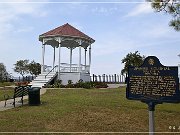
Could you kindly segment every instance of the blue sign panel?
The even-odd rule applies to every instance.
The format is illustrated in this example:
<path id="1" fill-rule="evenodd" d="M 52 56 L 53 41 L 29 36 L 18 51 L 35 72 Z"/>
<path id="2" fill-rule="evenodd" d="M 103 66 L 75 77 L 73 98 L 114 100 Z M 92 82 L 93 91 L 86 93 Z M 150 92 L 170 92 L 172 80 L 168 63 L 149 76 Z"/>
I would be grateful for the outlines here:
<path id="1" fill-rule="evenodd" d="M 150 56 L 145 59 L 143 64 L 139 67 L 129 67 L 128 70 L 127 84 L 126 95 L 127 99 L 138 100 L 142 100 L 140 101 L 148 103 L 152 102 L 156 103 L 156 104 L 165 102 L 168 103 L 176 103 L 180 102 L 179 80 L 178 77 L 178 67 L 174 66 L 170 67 L 164 66 L 162 65 L 157 57 L 153 56 Z"/>

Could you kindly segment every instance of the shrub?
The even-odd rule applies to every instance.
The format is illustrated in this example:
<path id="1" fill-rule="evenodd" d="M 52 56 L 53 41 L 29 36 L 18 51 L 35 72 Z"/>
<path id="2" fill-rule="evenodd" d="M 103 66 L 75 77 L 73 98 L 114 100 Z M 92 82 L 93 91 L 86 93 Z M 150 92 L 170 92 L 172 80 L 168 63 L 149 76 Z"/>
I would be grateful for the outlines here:
<path id="1" fill-rule="evenodd" d="M 44 88 L 53 88 L 53 85 L 48 84 L 43 87 Z"/>
<path id="2" fill-rule="evenodd" d="M 25 86 L 29 84 L 29 82 L 25 82 L 27 81 L 23 82 L 16 82 L 15 85 L 18 86 Z"/>
<path id="3" fill-rule="evenodd" d="M 68 80 L 68 84 L 73 84 L 72 80 Z"/>
<path id="4" fill-rule="evenodd" d="M 82 88 L 88 89 L 92 88 L 91 85 L 91 83 L 90 82 L 86 82 L 82 84 Z"/>
<path id="5" fill-rule="evenodd" d="M 81 81 L 80 79 L 77 83 L 73 84 L 72 80 L 68 80 L 68 84 L 66 85 L 62 85 L 62 80 L 58 80 L 52 85 L 47 85 L 44 87 L 49 88 L 83 88 L 87 89 L 94 88 L 106 88 L 108 87 L 107 83 L 103 82 L 83 82 L 82 78 Z"/>
<path id="6" fill-rule="evenodd" d="M 83 88 L 83 85 L 84 83 L 82 79 L 80 79 L 74 86 L 77 88 Z"/>
<path id="7" fill-rule="evenodd" d="M 64 88 L 74 88 L 74 84 L 68 84 L 64 86 L 66 87 Z"/>
<path id="8" fill-rule="evenodd" d="M 103 82 L 92 82 L 93 87 L 96 88 L 107 88 L 108 87 L 107 83 Z"/>
<path id="9" fill-rule="evenodd" d="M 62 84 L 62 80 L 57 80 L 56 83 Z"/>
<path id="10" fill-rule="evenodd" d="M 74 84 L 73 84 L 72 80 L 68 80 L 68 84 L 64 87 L 69 88 L 74 88 Z"/>
<path id="11" fill-rule="evenodd" d="M 47 88 L 65 88 L 64 84 L 63 86 L 62 84 L 62 80 L 57 80 L 57 82 L 56 80 L 54 84 L 48 84 L 43 87 Z"/>
<path id="12" fill-rule="evenodd" d="M 54 84 L 54 88 L 59 88 L 61 84 L 62 81 L 61 80 L 57 80 Z"/>

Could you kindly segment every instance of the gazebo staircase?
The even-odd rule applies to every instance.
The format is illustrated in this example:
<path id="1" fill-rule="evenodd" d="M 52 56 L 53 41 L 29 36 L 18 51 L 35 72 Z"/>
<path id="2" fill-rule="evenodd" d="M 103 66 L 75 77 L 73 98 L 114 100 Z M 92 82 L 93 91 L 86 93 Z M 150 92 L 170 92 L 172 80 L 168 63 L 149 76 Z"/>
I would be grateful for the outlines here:
<path id="1" fill-rule="evenodd" d="M 29 85 L 33 85 L 30 87 L 41 87 L 41 88 L 47 84 L 49 84 L 56 76 L 57 78 L 58 73 L 57 75 L 57 72 L 53 72 L 47 73 L 49 72 L 43 72 L 43 73 L 38 75 Z"/>

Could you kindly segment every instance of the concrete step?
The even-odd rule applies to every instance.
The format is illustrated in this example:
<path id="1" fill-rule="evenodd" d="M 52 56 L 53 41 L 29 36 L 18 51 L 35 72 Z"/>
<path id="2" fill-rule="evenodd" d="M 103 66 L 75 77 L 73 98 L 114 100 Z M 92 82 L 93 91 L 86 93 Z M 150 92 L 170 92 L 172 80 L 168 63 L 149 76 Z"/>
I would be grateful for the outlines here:
<path id="1" fill-rule="evenodd" d="M 47 79 L 40 78 L 32 80 L 34 81 L 49 81 L 52 77 L 50 78 L 45 78 Z"/>
<path id="2" fill-rule="evenodd" d="M 32 87 L 41 87 L 42 89 L 42 85 L 43 86 L 47 83 L 34 83 L 30 84 L 31 86 Z"/>
<path id="3" fill-rule="evenodd" d="M 39 84 L 46 84 L 48 82 L 33 82 L 29 83 L 30 85 Z"/>
<path id="4" fill-rule="evenodd" d="M 54 77 L 54 75 L 50 76 L 47 76 L 46 78 L 43 76 L 39 76 L 34 79 L 34 80 L 39 79 L 48 79 Z"/>
<path id="5" fill-rule="evenodd" d="M 45 84 L 43 85 L 35 84 L 30 87 L 38 87 L 42 88 Z"/>
<path id="6" fill-rule="evenodd" d="M 29 84 L 46 84 L 48 82 L 32 82 Z"/>
<path id="7" fill-rule="evenodd" d="M 46 78 L 49 76 L 54 76 L 54 74 L 51 74 L 46 76 L 42 75 L 37 76 L 39 77 Z M 36 78 L 37 78 L 37 77 L 36 76 Z"/>
<path id="8" fill-rule="evenodd" d="M 46 84 L 56 76 L 58 74 L 55 72 L 51 72 L 53 73 L 49 73 L 48 75 L 46 74 L 48 73 L 44 73 L 37 76 L 30 84 L 31 85 L 33 86 L 31 87 L 41 87 L 41 89 L 43 85 L 44 86 Z M 45 74 L 46 76 L 47 75 L 46 78 L 45 79 Z"/>
<path id="9" fill-rule="evenodd" d="M 56 72 L 51 72 L 51 73 L 49 73 L 49 74 L 48 73 L 43 73 L 39 75 L 46 76 L 46 75 L 48 76 L 48 75 L 53 75 L 56 74 Z M 47 74 L 48 74 L 48 75 Z"/>

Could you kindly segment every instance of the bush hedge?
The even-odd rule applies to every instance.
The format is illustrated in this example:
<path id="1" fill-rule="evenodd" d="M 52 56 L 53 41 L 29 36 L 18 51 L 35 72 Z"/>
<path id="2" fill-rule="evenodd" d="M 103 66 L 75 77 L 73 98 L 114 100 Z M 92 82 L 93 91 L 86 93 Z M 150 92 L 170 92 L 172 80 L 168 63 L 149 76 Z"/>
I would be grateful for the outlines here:
<path id="1" fill-rule="evenodd" d="M 79 80 L 77 83 L 73 84 L 72 80 L 68 80 L 68 84 L 67 85 L 63 85 L 62 82 L 62 80 L 57 80 L 54 84 L 50 85 L 50 84 L 45 86 L 45 88 L 83 88 L 87 89 L 94 88 L 106 88 L 108 87 L 107 83 L 101 82 L 83 82 L 83 80 Z"/>

